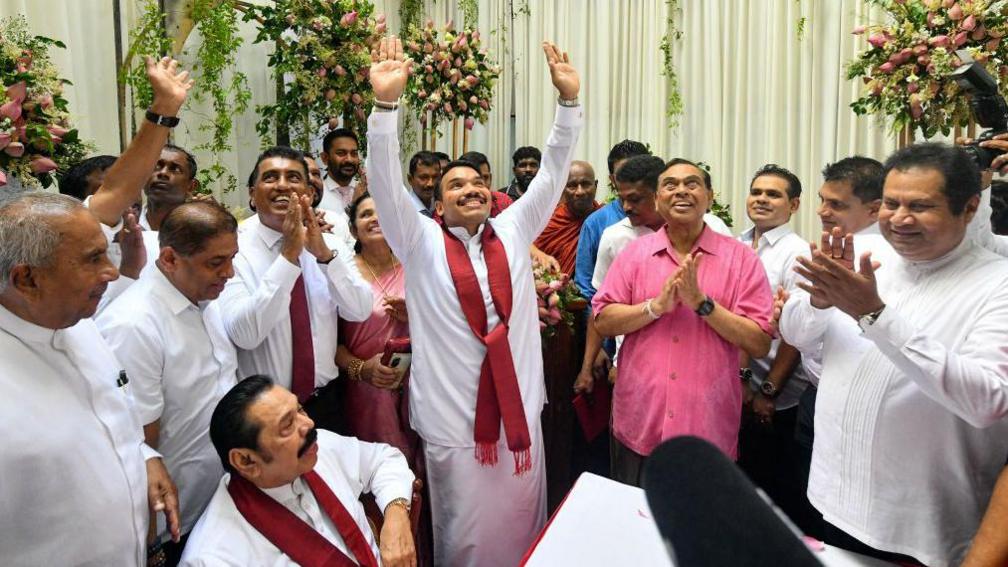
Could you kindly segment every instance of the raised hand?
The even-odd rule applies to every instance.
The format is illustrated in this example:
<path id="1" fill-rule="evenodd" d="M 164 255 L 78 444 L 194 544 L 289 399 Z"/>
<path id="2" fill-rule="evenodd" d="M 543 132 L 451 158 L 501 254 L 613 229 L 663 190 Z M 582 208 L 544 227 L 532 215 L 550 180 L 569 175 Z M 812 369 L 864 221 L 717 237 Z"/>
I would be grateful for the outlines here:
<path id="1" fill-rule="evenodd" d="M 386 102 L 394 102 L 399 99 L 405 88 L 412 66 L 412 61 L 404 58 L 401 40 L 396 37 L 382 39 L 372 51 L 372 60 L 369 77 L 376 100 Z"/>
<path id="2" fill-rule="evenodd" d="M 680 300 L 678 290 L 677 281 L 682 271 L 682 267 L 666 280 L 659 295 L 652 300 L 651 307 L 652 312 L 657 315 L 662 315 L 672 310 Z"/>
<path id="3" fill-rule="evenodd" d="M 827 256 L 821 252 L 815 252 L 812 259 L 798 257 L 795 269 L 799 274 L 806 278 L 807 282 L 798 282 L 798 286 L 808 292 L 813 299 L 832 305 L 856 319 L 883 306 L 883 302 L 879 296 L 874 273 L 880 263 L 871 261 L 871 252 L 863 253 L 860 259 L 860 272 L 855 272 L 836 260 Z"/>
<path id="4" fill-rule="evenodd" d="M 698 309 L 703 302 L 706 296 L 700 288 L 698 282 L 698 264 L 702 257 L 702 253 L 698 252 L 695 256 L 688 254 L 684 259 L 676 281 L 677 288 L 681 301 L 692 310 Z"/>
<path id="5" fill-rule="evenodd" d="M 139 225 L 134 213 L 130 212 L 123 215 L 124 225 L 118 236 L 122 254 L 119 270 L 122 275 L 136 280 L 147 263 L 147 255 L 142 234 L 142 229 Z"/>
<path id="6" fill-rule="evenodd" d="M 770 323 L 772 333 L 775 337 L 779 336 L 779 322 L 784 307 L 790 296 L 788 292 L 781 286 L 779 286 L 774 297 L 772 317 Z"/>
<path id="7" fill-rule="evenodd" d="M 193 87 L 193 82 L 189 77 L 188 71 L 178 71 L 179 62 L 168 57 L 156 60 L 149 56 L 145 58 L 147 76 L 153 90 L 153 100 L 150 109 L 159 114 L 167 116 L 176 116 L 186 98 L 188 91 Z"/>
<path id="8" fill-rule="evenodd" d="M 570 63 L 568 54 L 562 51 L 554 44 L 550 42 L 543 42 L 543 48 L 549 68 L 552 82 L 559 93 L 560 98 L 564 100 L 572 100 L 577 98 L 580 87 L 579 75 L 576 70 Z"/>

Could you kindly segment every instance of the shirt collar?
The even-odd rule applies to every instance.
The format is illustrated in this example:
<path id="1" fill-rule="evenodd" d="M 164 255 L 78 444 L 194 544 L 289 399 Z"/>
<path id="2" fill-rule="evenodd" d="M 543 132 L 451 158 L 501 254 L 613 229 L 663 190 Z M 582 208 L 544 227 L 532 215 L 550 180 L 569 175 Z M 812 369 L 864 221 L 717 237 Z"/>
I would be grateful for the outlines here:
<path id="1" fill-rule="evenodd" d="M 427 208 L 416 194 L 412 187 L 408 185 L 404 185 L 404 188 L 416 207 L 416 211 L 426 211 L 431 212 L 433 211 Z"/>
<path id="2" fill-rule="evenodd" d="M 258 236 L 267 247 L 272 250 L 277 243 L 282 237 L 282 233 L 276 231 L 262 223 L 260 219 L 257 218 L 256 225 L 252 227 Z"/>
<path id="3" fill-rule="evenodd" d="M 760 241 L 765 239 L 769 246 L 774 247 L 782 238 L 794 232 L 793 231 L 789 224 L 785 223 L 760 235 Z M 751 227 L 742 234 L 743 240 L 748 243 L 752 243 L 755 232 L 755 227 Z"/>
<path id="4" fill-rule="evenodd" d="M 478 227 L 477 232 L 473 235 L 469 235 L 468 231 L 463 227 L 447 227 L 448 231 L 457 237 L 461 241 L 466 244 L 468 244 L 470 240 L 480 238 L 487 221 L 486 221 Z"/>
<path id="5" fill-rule="evenodd" d="M 0 306 L 0 328 L 19 339 L 29 342 L 48 345 L 53 344 L 55 337 L 59 330 L 42 327 L 23 319 L 19 317 L 2 306 Z"/>
<path id="6" fill-rule="evenodd" d="M 704 222 L 702 227 L 702 231 L 691 249 L 690 253 L 695 255 L 698 250 L 703 252 L 706 255 L 717 255 L 719 243 L 718 240 L 719 235 Z M 655 234 L 661 235 L 653 240 L 651 253 L 654 255 L 664 250 L 668 253 L 671 258 L 678 261 L 678 255 L 672 245 L 667 235 L 666 226 L 662 226 Z"/>
<path id="7" fill-rule="evenodd" d="M 297 501 L 300 496 L 307 490 L 301 477 L 299 477 L 292 482 L 281 486 L 270 488 L 261 488 L 263 492 L 286 507 L 291 508 Z"/>
<path id="8" fill-rule="evenodd" d="M 916 261 L 904 260 L 908 268 L 914 272 L 923 275 L 929 274 L 935 272 L 948 265 L 965 254 L 974 247 L 974 241 L 964 234 L 962 241 L 955 247 L 944 255 L 935 259 L 923 261 Z"/>
<path id="9" fill-rule="evenodd" d="M 199 305 L 194 305 L 184 294 L 180 292 L 161 270 L 156 264 L 153 268 L 144 271 L 140 278 L 150 278 L 152 282 L 151 289 L 154 293 L 164 300 L 173 315 L 178 315 L 187 309 L 194 308 L 201 310 L 209 303 L 201 301 Z"/>

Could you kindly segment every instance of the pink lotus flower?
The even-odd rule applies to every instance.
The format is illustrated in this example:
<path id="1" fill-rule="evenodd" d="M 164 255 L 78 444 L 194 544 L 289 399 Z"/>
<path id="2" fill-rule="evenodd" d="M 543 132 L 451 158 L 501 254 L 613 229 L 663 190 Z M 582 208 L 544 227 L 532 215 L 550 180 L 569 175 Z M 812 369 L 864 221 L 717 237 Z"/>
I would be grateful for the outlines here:
<path id="1" fill-rule="evenodd" d="M 950 8 L 955 4 L 955 0 L 942 0 L 942 7 L 946 9 Z"/>
<path id="2" fill-rule="evenodd" d="M 866 30 L 867 29 L 865 25 L 859 25 L 853 29 L 851 33 L 854 35 L 862 35 Z"/>
<path id="3" fill-rule="evenodd" d="M 960 25 L 960 28 L 965 31 L 973 31 L 977 25 L 977 21 L 974 15 L 969 15 L 964 19 Z"/>
<path id="4" fill-rule="evenodd" d="M 437 105 L 432 102 L 429 102 L 426 108 L 428 112 L 434 112 L 437 107 Z"/>
<path id="5" fill-rule="evenodd" d="M 998 48 L 1000 40 L 999 38 L 994 38 L 987 41 L 984 48 L 988 51 L 994 51 Z"/>
<path id="6" fill-rule="evenodd" d="M 46 173 L 54 170 L 57 168 L 57 164 L 50 158 L 43 156 L 37 156 L 30 160 L 30 164 L 31 168 L 34 173 Z"/>
<path id="7" fill-rule="evenodd" d="M 320 67 L 316 72 L 319 77 L 322 78 L 326 77 L 327 73 L 327 71 L 324 67 Z"/>
<path id="8" fill-rule="evenodd" d="M 967 32 L 960 32 L 953 38 L 953 43 L 958 47 L 964 45 L 968 40 L 968 36 Z"/>
<path id="9" fill-rule="evenodd" d="M 873 81 L 869 84 L 869 88 L 874 96 L 878 96 L 882 94 L 884 88 L 882 83 L 877 81 Z"/>
<path id="10" fill-rule="evenodd" d="M 388 20 L 386 16 L 384 13 L 380 14 L 376 17 L 376 22 L 380 24 L 384 23 Z"/>
<path id="11" fill-rule="evenodd" d="M 4 186 L 7 184 L 7 180 L 6 175 L 1 169 L 0 172 L 0 186 Z M 545 326 L 541 323 L 540 324 L 541 326 Z"/>
<path id="12" fill-rule="evenodd" d="M 335 99 L 337 95 L 337 92 L 333 89 L 330 89 L 326 90 L 324 95 L 326 99 L 326 100 L 331 101 Z"/>
<path id="13" fill-rule="evenodd" d="M 930 57 L 926 55 L 922 55 L 917 58 L 917 64 L 923 67 L 925 67 L 929 65 L 931 61 Z"/>
<path id="14" fill-rule="evenodd" d="M 879 66 L 877 69 L 879 72 L 887 74 L 892 73 L 895 68 L 894 64 L 888 61 Z"/>
<path id="15" fill-rule="evenodd" d="M 53 125 L 46 128 L 52 136 L 60 137 L 61 138 L 67 134 L 68 130 L 64 128 L 57 125 Z"/>
<path id="16" fill-rule="evenodd" d="M 16 120 L 21 117 L 22 110 L 21 103 L 17 101 L 12 100 L 0 106 L 0 117 L 6 117 L 12 120 Z"/>
<path id="17" fill-rule="evenodd" d="M 427 98 L 427 93 L 425 90 L 421 89 L 422 90 L 419 90 L 417 94 L 418 98 L 423 99 Z"/>
<path id="18" fill-rule="evenodd" d="M 339 122 L 338 118 L 334 117 L 331 117 L 328 122 L 328 126 L 330 130 L 333 130 L 339 127 Z"/>
<path id="19" fill-rule="evenodd" d="M 450 102 L 445 102 L 443 106 L 444 112 L 447 114 L 452 115 L 454 112 L 453 108 Z"/>
<path id="20" fill-rule="evenodd" d="M 409 51 L 415 52 L 420 50 L 420 46 L 417 42 L 413 41 L 410 41 L 406 43 L 406 49 Z"/>
<path id="21" fill-rule="evenodd" d="M 454 29 L 454 24 L 453 19 L 449 19 L 446 23 L 444 27 L 445 32 L 446 31 L 450 31 Z"/>
<path id="22" fill-rule="evenodd" d="M 877 48 L 882 48 L 888 43 L 888 39 L 885 35 L 880 33 L 876 33 L 869 36 L 868 41 L 871 45 Z"/>
<path id="23" fill-rule="evenodd" d="M 986 29 L 982 24 L 972 31 L 970 35 L 971 39 L 978 41 L 984 39 L 986 35 Z"/>
<path id="24" fill-rule="evenodd" d="M 466 81 L 470 84 L 470 86 L 474 87 L 479 83 L 479 79 L 475 76 L 473 75 L 469 75 L 466 77 Z"/>
<path id="25" fill-rule="evenodd" d="M 362 121 L 366 120 L 366 116 L 363 109 L 359 107 L 355 109 L 354 114 L 357 119 L 357 120 Z"/>
<path id="26" fill-rule="evenodd" d="M 467 40 L 465 35 L 462 35 L 457 42 L 460 48 L 460 49 L 464 49 L 468 47 L 468 40 Z"/>
<path id="27" fill-rule="evenodd" d="M 424 25 L 426 29 L 430 30 L 434 28 L 434 23 L 432 19 L 428 18 L 425 22 L 426 23 Z"/>
<path id="28" fill-rule="evenodd" d="M 12 142 L 6 146 L 3 151 L 9 155 L 13 157 L 21 157 L 24 153 L 25 149 L 25 145 L 20 142 Z"/>
<path id="29" fill-rule="evenodd" d="M 928 41 L 928 44 L 933 47 L 939 47 L 946 48 L 950 46 L 951 42 L 950 38 L 946 35 L 941 35 L 930 38 Z"/>
<path id="30" fill-rule="evenodd" d="M 474 95 L 472 96 L 470 96 L 469 100 L 470 104 L 476 105 L 479 101 L 477 97 Z"/>
<path id="31" fill-rule="evenodd" d="M 354 10 L 343 15 L 340 21 L 340 26 L 346 28 L 347 28 L 355 24 L 358 18 L 358 13 Z"/>
<path id="32" fill-rule="evenodd" d="M 387 29 L 387 24 L 384 22 L 379 22 L 375 27 L 375 33 L 381 35 L 385 33 Z"/>
<path id="33" fill-rule="evenodd" d="M 481 108 L 486 111 L 489 111 L 489 103 L 485 100 L 481 100 L 479 103 L 480 108 Z"/>
<path id="34" fill-rule="evenodd" d="M 472 42 L 475 43 L 479 41 L 480 39 L 480 33 L 478 30 L 474 30 L 472 34 Z"/>
<path id="35" fill-rule="evenodd" d="M 906 89 L 908 93 L 915 93 L 919 91 L 919 84 L 915 82 L 912 82 L 907 84 Z"/>
<path id="36" fill-rule="evenodd" d="M 358 105 L 362 104 L 363 100 L 362 96 L 361 95 L 357 93 L 353 93 L 351 96 L 351 102 L 356 105 Z"/>
<path id="37" fill-rule="evenodd" d="M 46 109 L 50 108 L 55 103 L 51 94 L 46 94 L 40 98 L 38 102 L 42 109 Z"/>
<path id="38" fill-rule="evenodd" d="M 948 17 L 954 21 L 958 21 L 962 19 L 964 15 L 963 11 L 961 7 L 958 3 L 954 3 L 948 11 Z"/>
<path id="39" fill-rule="evenodd" d="M 346 69 L 341 65 L 337 64 L 333 69 L 334 72 L 337 76 L 342 77 L 346 75 L 347 73 Z"/>
<path id="40" fill-rule="evenodd" d="M 475 124 L 475 120 L 471 117 L 467 117 L 464 121 L 464 125 L 467 130 L 471 130 L 473 129 Z"/>
<path id="41" fill-rule="evenodd" d="M 552 320 L 553 318 L 552 324 L 559 322 L 562 316 L 560 311 L 558 307 L 551 307 L 549 310 L 549 315 Z"/>
<path id="42" fill-rule="evenodd" d="M 4 148 L 10 143 L 12 138 L 11 133 L 7 132 L 0 132 L 0 149 Z"/>
<path id="43" fill-rule="evenodd" d="M 934 21 L 935 16 L 936 16 L 934 12 L 928 12 L 926 16 L 926 23 L 927 27 L 932 28 L 935 26 Z"/>
<path id="44" fill-rule="evenodd" d="M 918 56 L 926 54 L 928 52 L 928 48 L 926 44 L 919 44 L 914 47 L 912 51 L 914 55 Z"/>
<path id="45" fill-rule="evenodd" d="M 456 57 L 453 62 L 455 67 L 460 68 L 462 67 L 463 63 L 461 58 L 460 57 Z"/>
<path id="46" fill-rule="evenodd" d="M 936 66 L 932 63 L 931 63 L 927 65 L 926 69 L 927 73 L 932 75 L 936 73 Z M 937 83 L 932 83 L 932 85 L 937 86 Z"/>
<path id="47" fill-rule="evenodd" d="M 923 108 L 920 102 L 914 102 L 916 103 L 911 103 L 910 108 L 910 112 L 913 119 L 916 120 L 920 119 L 923 116 L 924 112 Z"/>
<path id="48" fill-rule="evenodd" d="M 466 112 L 468 108 L 468 103 L 467 105 L 466 101 L 462 100 L 457 103 L 459 108 L 460 112 L 464 113 Z"/>
<path id="49" fill-rule="evenodd" d="M 27 95 L 27 87 L 25 81 L 20 81 L 11 85 L 6 88 L 6 96 L 8 100 L 17 102 L 19 104 L 24 101 Z"/>

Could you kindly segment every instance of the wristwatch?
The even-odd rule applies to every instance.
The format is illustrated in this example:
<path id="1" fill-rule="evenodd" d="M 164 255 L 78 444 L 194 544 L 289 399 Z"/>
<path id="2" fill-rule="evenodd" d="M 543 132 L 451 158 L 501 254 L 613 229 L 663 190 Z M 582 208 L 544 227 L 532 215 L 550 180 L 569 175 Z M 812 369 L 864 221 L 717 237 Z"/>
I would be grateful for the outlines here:
<path id="1" fill-rule="evenodd" d="M 575 107 L 579 106 L 579 101 L 577 97 L 569 100 L 558 97 L 557 101 L 560 106 L 567 107 Z"/>
<path id="2" fill-rule="evenodd" d="M 169 128 L 173 128 L 180 123 L 179 117 L 167 116 L 158 114 L 149 109 L 145 112 L 145 118 L 156 125 L 163 126 Z"/>
<path id="3" fill-rule="evenodd" d="M 857 322 L 862 331 L 865 332 L 872 326 L 873 326 L 880 316 L 885 308 L 884 304 L 879 309 L 865 314 L 858 318 Z"/>
<path id="4" fill-rule="evenodd" d="M 775 384 L 769 379 L 764 379 L 760 386 L 760 392 L 769 398 L 775 398 L 779 391 Z"/>
<path id="5" fill-rule="evenodd" d="M 714 301 L 708 296 L 705 296 L 704 300 L 698 307 L 695 311 L 699 316 L 704 317 L 710 315 L 713 311 L 715 307 Z"/>
<path id="6" fill-rule="evenodd" d="M 751 383 L 753 376 L 753 371 L 749 368 L 740 368 L 739 373 L 739 377 L 742 383 L 747 384 Z"/>

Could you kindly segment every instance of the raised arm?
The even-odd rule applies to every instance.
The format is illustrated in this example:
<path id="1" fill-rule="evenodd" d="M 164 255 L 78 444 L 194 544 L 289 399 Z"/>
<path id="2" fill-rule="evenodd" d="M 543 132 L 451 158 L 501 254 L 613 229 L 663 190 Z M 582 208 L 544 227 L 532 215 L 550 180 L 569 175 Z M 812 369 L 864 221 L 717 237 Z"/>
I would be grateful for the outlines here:
<path id="1" fill-rule="evenodd" d="M 155 124 L 148 120 L 143 120 L 137 133 L 131 143 L 107 171 L 101 186 L 95 194 L 90 197 L 89 209 L 104 225 L 115 226 L 119 223 L 124 210 L 139 200 L 142 188 L 151 174 L 170 133 L 170 128 Z M 146 63 L 147 75 L 154 92 L 150 111 L 165 117 L 176 117 L 192 84 L 187 71 L 178 72 L 178 62 L 166 57 L 157 61 L 147 56 Z"/>
<path id="2" fill-rule="evenodd" d="M 553 213 L 565 187 L 574 150 L 583 121 L 583 113 L 580 106 L 558 105 L 554 121 L 543 152 L 541 166 L 526 193 L 497 217 L 502 222 L 515 222 L 520 231 L 530 243 L 542 232 Z M 559 99 L 567 104 L 576 103 L 580 87 L 578 74 L 569 61 L 569 56 L 552 43 L 544 42 L 543 47 L 553 84 L 558 92 Z"/>
<path id="3" fill-rule="evenodd" d="M 421 241 L 424 218 L 416 209 L 403 186 L 397 125 L 399 111 L 382 108 L 381 103 L 397 103 L 406 85 L 412 62 L 404 58 L 401 41 L 397 38 L 384 38 L 372 52 L 372 63 L 369 75 L 377 103 L 368 120 L 368 146 L 367 165 L 369 189 L 374 200 L 385 238 L 395 255 L 400 258 L 407 258 L 412 247 Z"/>

